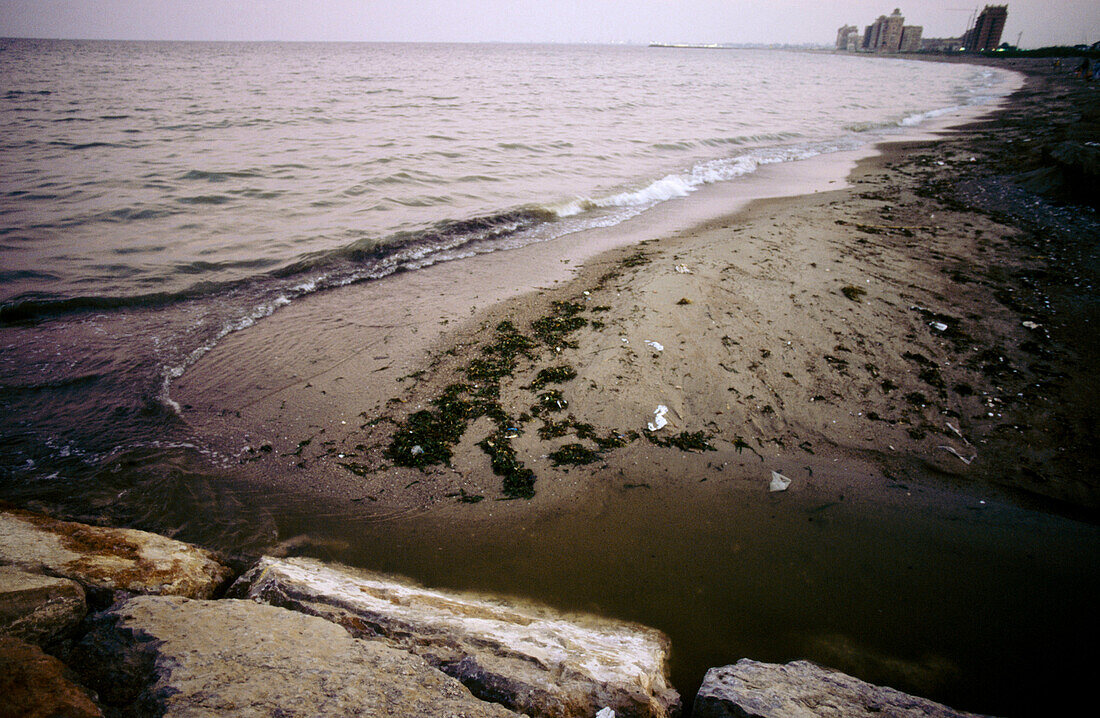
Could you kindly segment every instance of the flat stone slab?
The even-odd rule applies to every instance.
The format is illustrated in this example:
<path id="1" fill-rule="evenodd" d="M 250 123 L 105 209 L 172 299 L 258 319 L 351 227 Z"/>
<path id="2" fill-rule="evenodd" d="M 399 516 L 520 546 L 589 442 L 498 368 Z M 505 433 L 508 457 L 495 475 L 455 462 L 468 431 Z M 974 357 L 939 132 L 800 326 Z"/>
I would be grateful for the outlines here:
<path id="1" fill-rule="evenodd" d="M 97 691 L 102 702 L 124 715 L 161 715 L 171 718 L 201 718 L 230 715 L 238 718 L 371 716 L 376 717 L 438 716 L 452 718 L 513 718 L 517 715 L 501 706 L 477 700 L 460 683 L 428 665 L 423 659 L 376 642 L 353 639 L 344 629 L 328 621 L 281 608 L 240 600 L 196 600 L 173 596 L 136 596 L 95 617 L 93 628 L 75 649 L 72 664 L 81 670 L 85 683 Z"/>
<path id="2" fill-rule="evenodd" d="M 891 688 L 872 685 L 848 675 L 807 661 L 797 661 L 786 664 L 770 664 L 744 659 L 733 665 L 709 669 L 694 701 L 693 718 L 856 718 L 865 716 L 879 718 L 978 718 L 975 714 L 957 711 L 938 703 L 906 694 Z"/>
<path id="3" fill-rule="evenodd" d="M 540 607 L 431 590 L 391 578 L 301 558 L 281 559 L 265 557 L 230 589 L 230 594 L 322 616 L 346 628 L 352 635 L 374 639 L 424 657 L 429 663 L 461 681 L 477 696 L 534 717 L 563 718 L 590 718 L 603 708 L 613 709 L 617 717 L 661 718 L 679 713 L 680 699 L 667 680 L 668 638 L 658 631 L 643 626 L 588 617 L 568 616 Z"/>
<path id="4" fill-rule="evenodd" d="M 83 588 L 75 582 L 67 579 L 31 573 L 13 566 L 0 566 L 0 634 L 12 636 L 31 643 L 42 644 L 63 637 L 74 629 L 88 612 Z"/>
<path id="5" fill-rule="evenodd" d="M 30 571 L 69 578 L 91 589 L 118 590 L 142 594 L 168 594 L 208 598 L 233 575 L 230 568 L 217 561 L 212 553 L 195 546 L 139 530 L 98 527 L 60 520 L 16 509 L 0 509 L 0 564 L 15 565 Z"/>

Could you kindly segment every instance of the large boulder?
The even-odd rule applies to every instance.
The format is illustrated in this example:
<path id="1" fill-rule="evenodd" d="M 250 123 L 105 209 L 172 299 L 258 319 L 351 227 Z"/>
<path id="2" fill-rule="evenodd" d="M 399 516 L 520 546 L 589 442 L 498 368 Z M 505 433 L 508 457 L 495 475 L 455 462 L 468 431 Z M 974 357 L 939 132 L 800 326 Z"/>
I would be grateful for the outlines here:
<path id="1" fill-rule="evenodd" d="M 66 637 L 80 622 L 88 611 L 84 592 L 79 584 L 67 579 L 30 573 L 13 566 L 0 566 L 0 634 L 12 636 L 35 644 L 45 644 Z"/>
<path id="2" fill-rule="evenodd" d="M 231 569 L 216 560 L 213 554 L 201 548 L 144 531 L 88 526 L 15 509 L 1 509 L 0 514 L 0 564 L 15 565 L 30 571 L 69 578 L 94 591 L 108 592 L 119 591 L 142 594 L 167 594 L 207 598 L 232 577 Z"/>
<path id="3" fill-rule="evenodd" d="M 12 637 L 0 636 L 0 717 L 18 716 L 22 718 L 87 718 L 102 717 L 102 713 L 85 690 L 70 679 L 67 668 L 57 659 L 44 653 L 40 648 Z"/>
<path id="4" fill-rule="evenodd" d="M 862 716 L 881 718 L 975 718 L 974 714 L 957 711 L 938 703 L 906 694 L 891 688 L 872 685 L 840 672 L 819 666 L 807 661 L 796 661 L 785 665 L 761 663 L 744 658 L 736 664 L 708 670 L 694 703 L 693 718 L 856 718 Z"/>
<path id="5" fill-rule="evenodd" d="M 458 718 L 516 718 L 504 707 L 477 700 L 457 681 L 432 668 L 423 659 L 375 642 L 354 639 L 342 628 L 326 620 L 272 606 L 231 599 L 213 601 L 167 596 L 138 596 L 119 603 L 92 619 L 93 627 L 73 652 L 72 662 L 82 673 L 86 684 L 96 689 L 102 702 L 124 716 L 202 717 L 220 715 L 291 718 L 297 716 L 434 716 Z"/>
<path id="6" fill-rule="evenodd" d="M 641 626 L 586 617 L 568 617 L 543 608 L 431 590 L 383 576 L 304 559 L 277 559 L 265 557 L 230 589 L 230 595 L 246 597 L 324 617 L 346 628 L 352 635 L 374 639 L 424 657 L 429 663 L 461 681 L 478 697 L 500 703 L 530 716 L 552 718 L 591 717 L 603 708 L 611 708 L 617 717 L 661 718 L 679 713 L 679 697 L 667 680 L 668 639 L 658 631 Z"/>

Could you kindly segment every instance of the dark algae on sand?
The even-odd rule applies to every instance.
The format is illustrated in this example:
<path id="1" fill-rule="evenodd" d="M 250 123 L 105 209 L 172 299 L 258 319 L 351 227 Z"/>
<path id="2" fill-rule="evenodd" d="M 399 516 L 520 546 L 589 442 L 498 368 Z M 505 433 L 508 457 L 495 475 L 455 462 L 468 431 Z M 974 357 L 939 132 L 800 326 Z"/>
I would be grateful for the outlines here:
<path id="1" fill-rule="evenodd" d="M 546 454 L 554 467 L 587 465 L 602 460 L 607 453 L 641 438 L 637 431 L 612 429 L 601 432 L 590 424 L 578 421 L 571 413 L 559 419 L 570 407 L 562 387 L 577 377 L 576 369 L 560 361 L 535 369 L 545 354 L 559 357 L 562 350 L 578 348 L 574 333 L 588 325 L 597 331 L 603 326 L 589 321 L 585 313 L 609 311 L 608 305 L 586 306 L 586 296 L 571 300 L 553 300 L 546 313 L 530 322 L 529 333 L 522 332 L 511 320 L 498 322 L 490 340 L 476 348 L 478 353 L 457 370 L 467 381 L 449 384 L 427 403 L 432 408 L 420 409 L 403 418 L 387 417 L 396 427 L 383 454 L 396 466 L 420 468 L 451 465 L 454 449 L 473 423 L 483 417 L 490 419 L 495 429 L 475 444 L 489 457 L 493 473 L 502 478 L 501 492 L 504 499 L 531 499 L 535 494 L 536 473 L 519 457 L 511 441 L 526 433 L 527 424 L 540 421 L 536 434 L 543 442 L 573 435 L 578 441 L 564 443 Z M 501 399 L 502 387 L 521 370 L 535 372 L 534 380 L 519 389 L 534 397 L 522 412 L 508 409 Z M 663 439 L 647 433 L 648 441 L 658 446 L 689 451 L 714 450 L 703 432 L 686 432 Z M 643 249 L 633 252 L 598 279 L 592 291 L 601 290 L 628 269 L 642 266 L 651 261 Z M 467 503 L 475 503 L 483 498 L 462 492 L 452 495 Z M 404 400 L 392 400 L 390 406 L 401 405 Z"/>

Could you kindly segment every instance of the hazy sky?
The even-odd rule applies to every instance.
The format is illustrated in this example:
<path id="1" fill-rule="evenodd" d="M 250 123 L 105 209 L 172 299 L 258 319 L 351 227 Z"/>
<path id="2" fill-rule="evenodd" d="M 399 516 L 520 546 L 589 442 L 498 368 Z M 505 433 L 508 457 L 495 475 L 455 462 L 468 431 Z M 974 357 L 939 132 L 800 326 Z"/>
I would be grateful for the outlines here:
<path id="1" fill-rule="evenodd" d="M 838 26 L 849 23 L 862 27 L 899 6 L 909 23 L 924 26 L 924 37 L 956 37 L 964 31 L 975 7 L 984 6 L 971 0 L 918 0 L 882 2 L 873 0 L 153 0 L 0 0 L 0 36 L 134 39 L 245 40 L 592 42 L 702 42 L 833 43 Z M 1100 0 L 1008 0 L 1009 14 L 1003 40 L 1014 42 L 1021 31 L 1023 47 L 1100 41 Z"/>

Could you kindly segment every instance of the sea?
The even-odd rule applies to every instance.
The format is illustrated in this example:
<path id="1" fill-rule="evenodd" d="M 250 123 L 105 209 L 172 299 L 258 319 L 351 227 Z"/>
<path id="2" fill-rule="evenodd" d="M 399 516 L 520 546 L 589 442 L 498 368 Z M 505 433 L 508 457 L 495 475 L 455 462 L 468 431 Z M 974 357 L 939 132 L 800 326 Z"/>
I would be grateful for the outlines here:
<path id="1" fill-rule="evenodd" d="M 255 495 L 233 490 L 230 468 L 188 426 L 172 393 L 173 384 L 227 336 L 248 329 L 304 297 L 427 267 L 611 227 L 715 185 L 735 185 L 764 166 L 866 147 L 959 108 L 996 102 L 1008 93 L 1007 73 L 987 67 L 780 50 L 478 44 L 191 43 L 0 39 L 0 499 L 95 520 L 147 528 L 224 549 L 264 545 L 320 520 L 306 511 L 288 519 Z M 795 543 L 746 536 L 748 583 L 684 576 L 716 594 L 665 592 L 633 588 L 616 559 L 637 550 L 668 557 L 654 572 L 688 565 L 699 525 L 678 515 L 662 537 L 584 539 L 590 563 L 578 563 L 566 524 L 556 527 L 557 543 L 516 544 L 507 575 L 468 544 L 438 536 L 442 548 L 425 551 L 415 530 L 384 529 L 400 551 L 348 553 L 340 558 L 433 581 L 514 592 L 537 600 L 651 623 L 672 634 L 682 684 L 697 683 L 703 663 L 731 662 L 749 650 L 762 660 L 815 654 L 789 636 L 815 634 L 843 656 L 850 649 L 833 606 L 775 608 L 789 577 L 762 581 L 776 565 L 815 564 L 821 573 L 831 569 L 800 528 Z M 900 620 L 889 623 L 918 670 L 935 671 L 942 652 L 957 675 L 942 694 L 982 710 L 1002 709 L 1011 678 L 996 683 L 974 643 L 989 631 L 937 637 L 938 650 L 922 655 L 920 633 Z M 866 527 L 854 516 L 834 546 L 847 576 L 892 611 L 897 605 L 857 569 L 888 570 L 876 547 L 901 541 L 887 526 Z M 897 551 L 917 561 L 928 546 L 944 540 L 931 523 L 911 528 L 931 538 Z M 747 611 L 743 622 L 720 610 L 727 598 Z M 996 614 L 1012 617 L 1029 610 L 1030 599 Z M 369 529 L 358 525 L 335 533 L 365 536 Z M 793 620 L 781 631 L 768 622 L 780 615 Z M 935 595 L 938 580 L 930 577 L 921 596 Z M 992 550 L 982 538 L 965 551 Z M 967 623 L 963 611 L 948 626 Z"/>

